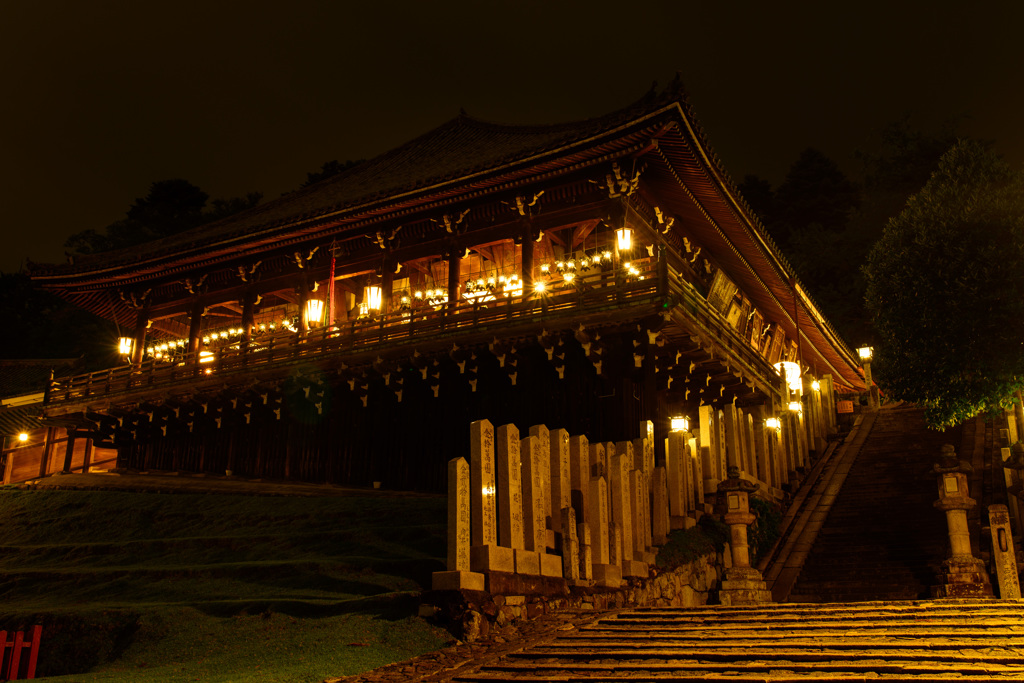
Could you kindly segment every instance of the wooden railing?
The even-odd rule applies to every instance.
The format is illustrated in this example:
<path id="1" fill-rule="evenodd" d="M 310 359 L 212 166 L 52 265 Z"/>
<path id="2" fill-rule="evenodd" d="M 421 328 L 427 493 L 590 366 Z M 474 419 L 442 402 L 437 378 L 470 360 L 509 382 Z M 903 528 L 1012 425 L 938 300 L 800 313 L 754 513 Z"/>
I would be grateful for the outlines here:
<path id="1" fill-rule="evenodd" d="M 248 343 L 222 347 L 200 361 L 193 357 L 175 361 L 149 359 L 137 365 L 119 367 L 53 381 L 47 392 L 47 403 L 89 400 L 154 387 L 164 387 L 207 378 L 222 380 L 229 374 L 238 374 L 327 357 L 351 355 L 397 345 L 421 343 L 449 336 L 457 338 L 466 334 L 488 332 L 501 336 L 509 327 L 567 317 L 571 318 L 650 303 L 668 293 L 668 263 L 653 260 L 633 263 L 639 272 L 632 276 L 621 269 L 603 270 L 575 277 L 572 283 L 558 283 L 542 294 L 529 294 L 519 297 L 497 297 L 492 301 L 464 301 L 432 307 L 425 306 L 313 329 L 306 333 L 286 332 L 256 336 Z"/>

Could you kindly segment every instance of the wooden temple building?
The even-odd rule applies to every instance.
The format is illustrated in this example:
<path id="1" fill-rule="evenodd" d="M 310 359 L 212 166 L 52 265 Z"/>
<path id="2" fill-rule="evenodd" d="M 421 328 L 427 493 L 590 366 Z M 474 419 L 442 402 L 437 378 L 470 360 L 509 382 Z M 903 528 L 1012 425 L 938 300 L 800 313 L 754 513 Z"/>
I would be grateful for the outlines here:
<path id="1" fill-rule="evenodd" d="M 475 420 L 562 428 L 600 442 L 633 439 L 649 419 L 660 444 L 673 417 L 686 416 L 703 441 L 730 430 L 748 457 L 731 456 L 753 478 L 779 488 L 834 426 L 835 393 L 864 389 L 860 364 L 813 303 L 712 152 L 678 84 L 607 116 L 561 125 L 516 126 L 491 124 L 462 115 L 387 153 L 316 184 L 212 224 L 137 247 L 78 259 L 73 265 L 34 266 L 29 274 L 38 285 L 121 326 L 124 363 L 114 369 L 52 381 L 45 392 L 44 421 L 102 449 L 115 449 L 118 468 L 170 470 L 444 491 L 448 459 L 469 453 L 468 425 Z"/>

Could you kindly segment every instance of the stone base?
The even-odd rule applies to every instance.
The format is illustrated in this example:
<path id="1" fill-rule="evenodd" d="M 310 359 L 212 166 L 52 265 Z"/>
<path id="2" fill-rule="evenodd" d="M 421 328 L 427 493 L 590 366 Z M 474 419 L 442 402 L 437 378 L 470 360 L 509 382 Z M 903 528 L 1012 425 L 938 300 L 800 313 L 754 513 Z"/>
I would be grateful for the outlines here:
<path id="1" fill-rule="evenodd" d="M 741 568 L 734 567 L 726 570 L 719 594 L 721 604 L 726 606 L 760 604 L 773 602 L 771 592 L 767 590 L 766 583 L 760 573 L 755 569 L 748 567 Z"/>
<path id="2" fill-rule="evenodd" d="M 487 572 L 496 571 L 512 573 L 515 566 L 513 549 L 495 545 L 470 546 L 470 567 L 473 572 Z"/>
<path id="3" fill-rule="evenodd" d="M 562 559 L 560 556 L 543 553 L 539 553 L 540 563 L 540 574 L 543 576 L 560 578 L 563 576 Z"/>
<path id="4" fill-rule="evenodd" d="M 584 579 L 566 579 L 566 582 L 569 586 L 586 588 L 593 587 L 596 583 L 592 580 Z"/>
<path id="5" fill-rule="evenodd" d="M 485 591 L 485 574 L 474 572 L 450 571 L 432 572 L 432 590 L 468 590 Z"/>
<path id="6" fill-rule="evenodd" d="M 604 564 L 593 564 L 593 575 L 596 585 L 611 588 L 618 588 L 622 582 L 622 570 L 618 565 Z"/>
<path id="7" fill-rule="evenodd" d="M 545 548 L 548 548 L 552 550 L 557 550 L 560 546 L 560 539 L 556 539 L 556 532 L 551 529 L 545 529 L 544 534 L 544 538 Z M 559 538 L 562 534 L 558 534 Z"/>
<path id="8" fill-rule="evenodd" d="M 515 573 L 529 575 L 541 575 L 541 561 L 539 552 L 516 549 L 514 552 L 514 557 Z"/>
<path id="9" fill-rule="evenodd" d="M 670 530 L 682 530 L 691 528 L 695 526 L 697 522 L 694 516 L 678 516 L 674 515 L 670 517 Z"/>
<path id="10" fill-rule="evenodd" d="M 648 565 L 654 564 L 656 556 L 656 552 L 648 550 L 642 551 L 634 551 L 634 560 L 644 563 Z"/>
<path id="11" fill-rule="evenodd" d="M 944 573 L 940 578 L 941 584 L 932 588 L 932 595 L 937 598 L 993 598 L 994 594 L 984 562 L 971 556 L 955 556 L 943 561 Z"/>
<path id="12" fill-rule="evenodd" d="M 633 560 L 627 560 L 623 562 L 622 571 L 622 577 L 641 577 L 646 578 L 649 573 L 649 568 L 647 563 Z"/>

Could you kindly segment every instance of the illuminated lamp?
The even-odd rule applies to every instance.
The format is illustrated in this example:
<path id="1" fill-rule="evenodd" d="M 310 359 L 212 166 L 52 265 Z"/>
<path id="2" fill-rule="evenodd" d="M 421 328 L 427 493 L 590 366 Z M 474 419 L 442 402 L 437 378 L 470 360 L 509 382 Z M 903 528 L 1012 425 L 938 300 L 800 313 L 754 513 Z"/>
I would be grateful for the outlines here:
<path id="1" fill-rule="evenodd" d="M 619 251 L 629 251 L 632 247 L 632 229 L 624 227 L 615 231 L 617 242 L 617 247 Z"/>
<path id="2" fill-rule="evenodd" d="M 545 291 L 546 287 L 545 283 L 542 281 L 538 281 L 534 283 L 534 291 L 537 293 L 542 293 Z"/>
<path id="3" fill-rule="evenodd" d="M 380 311 L 382 306 L 382 288 L 378 285 L 370 285 L 365 287 L 364 292 L 364 301 L 366 302 L 368 310 L 375 311 Z"/>
<path id="4" fill-rule="evenodd" d="M 784 375 L 790 390 L 798 393 L 802 388 L 802 383 L 800 379 L 800 368 L 798 364 L 790 361 L 783 361 L 773 365 L 780 377 Z"/>
<path id="5" fill-rule="evenodd" d="M 307 321 L 310 325 L 319 324 L 322 320 L 324 309 L 324 302 L 319 299 L 315 299 L 311 298 L 306 301 L 306 311 Z"/>
<path id="6" fill-rule="evenodd" d="M 27 442 L 29 437 L 28 433 L 24 432 L 22 432 L 18 434 L 18 438 L 19 442 L 23 443 Z"/>
<path id="7" fill-rule="evenodd" d="M 861 361 L 870 361 L 873 356 L 873 347 L 868 346 L 864 346 L 857 349 L 858 354 Z"/>
<path id="8" fill-rule="evenodd" d="M 689 425 L 688 417 L 682 416 L 670 418 L 670 423 L 671 431 L 688 431 Z"/>
<path id="9" fill-rule="evenodd" d="M 789 410 L 793 412 L 802 412 L 802 403 L 798 401 L 793 401 L 788 404 Z"/>
<path id="10" fill-rule="evenodd" d="M 569 283 L 573 281 L 576 275 L 572 272 L 568 271 L 563 274 L 563 278 L 566 283 Z"/>
<path id="11" fill-rule="evenodd" d="M 209 351 L 200 351 L 199 356 L 199 363 L 206 363 L 215 361 L 215 356 L 213 352 Z"/>
<path id="12" fill-rule="evenodd" d="M 765 419 L 765 428 L 772 429 L 778 431 L 781 429 L 781 423 L 779 419 L 774 417 Z"/>
<path id="13" fill-rule="evenodd" d="M 811 388 L 815 391 L 819 391 L 820 389 L 820 382 L 817 380 L 813 380 L 811 384 Z"/>
<path id="14" fill-rule="evenodd" d="M 134 342 L 133 338 L 129 337 L 120 337 L 118 341 L 118 346 L 119 354 L 123 356 L 130 356 L 132 353 Z"/>

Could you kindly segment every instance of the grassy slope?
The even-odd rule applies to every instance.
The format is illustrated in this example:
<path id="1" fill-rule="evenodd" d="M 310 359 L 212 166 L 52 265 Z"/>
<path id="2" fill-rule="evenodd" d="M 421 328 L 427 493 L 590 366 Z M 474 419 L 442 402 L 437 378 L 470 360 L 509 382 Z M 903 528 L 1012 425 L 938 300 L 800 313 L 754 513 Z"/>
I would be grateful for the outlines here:
<path id="1" fill-rule="evenodd" d="M 445 500 L 435 497 L 275 497 L 216 494 L 164 494 L 97 491 L 22 491 L 0 488 L 0 628 L 43 622 L 45 629 L 39 674 L 90 669 L 90 673 L 65 676 L 61 680 L 313 681 L 359 671 L 437 648 L 448 636 L 414 617 L 415 593 L 428 586 L 430 572 L 443 568 Z"/>

